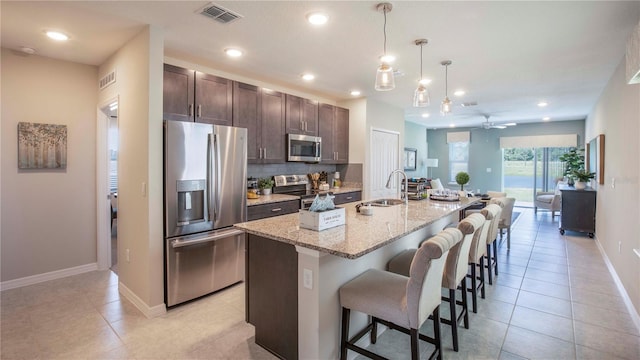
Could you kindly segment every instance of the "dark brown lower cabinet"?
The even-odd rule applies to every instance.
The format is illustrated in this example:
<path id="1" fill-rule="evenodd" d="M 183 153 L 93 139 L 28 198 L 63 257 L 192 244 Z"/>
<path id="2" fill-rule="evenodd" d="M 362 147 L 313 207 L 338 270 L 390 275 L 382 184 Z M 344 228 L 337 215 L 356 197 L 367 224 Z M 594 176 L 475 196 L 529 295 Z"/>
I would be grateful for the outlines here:
<path id="1" fill-rule="evenodd" d="M 248 215 L 247 220 L 250 221 L 270 217 L 294 213 L 298 212 L 300 205 L 300 200 L 289 200 L 280 202 L 248 206 Z"/>
<path id="2" fill-rule="evenodd" d="M 298 359 L 298 297 L 297 278 L 298 258 L 295 246 L 248 233 L 248 238 L 246 250 L 246 311 L 247 321 L 255 326 L 255 342 L 259 345 L 281 358 L 286 359 Z"/>
<path id="3" fill-rule="evenodd" d="M 567 230 L 589 233 L 588 234 L 589 237 L 593 238 L 595 231 L 596 201 L 596 191 L 591 189 L 577 190 L 571 188 L 561 189 L 561 213 L 560 226 L 559 230 L 562 235 Z"/>
<path id="4" fill-rule="evenodd" d="M 340 204 L 358 201 L 362 200 L 361 199 L 361 191 L 353 191 L 355 192 L 351 192 L 335 194 L 334 204 L 338 205 Z"/>

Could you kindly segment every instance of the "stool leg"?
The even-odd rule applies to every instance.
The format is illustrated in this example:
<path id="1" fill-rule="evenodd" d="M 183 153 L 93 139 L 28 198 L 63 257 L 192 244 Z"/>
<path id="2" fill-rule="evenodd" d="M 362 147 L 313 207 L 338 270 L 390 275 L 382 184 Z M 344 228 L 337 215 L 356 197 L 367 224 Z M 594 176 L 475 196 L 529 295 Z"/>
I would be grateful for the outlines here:
<path id="1" fill-rule="evenodd" d="M 418 360 L 419 358 L 419 333 L 418 335 L 419 330 L 417 329 L 412 329 L 414 328 L 410 329 L 411 343 L 411 356 L 412 360 Z"/>
<path id="2" fill-rule="evenodd" d="M 458 346 L 457 321 L 456 308 L 456 294 L 455 289 L 449 289 L 449 294 L 450 316 L 450 323 L 452 331 L 453 347 L 454 351 L 458 351 L 459 347 Z"/>
<path id="3" fill-rule="evenodd" d="M 510 225 L 507 229 L 507 249 L 510 249 Z"/>
<path id="4" fill-rule="evenodd" d="M 484 261 L 484 257 L 481 257 L 480 260 L 480 274 L 479 279 L 480 277 L 481 294 L 481 298 L 484 299 L 485 297 L 485 282 Z"/>
<path id="5" fill-rule="evenodd" d="M 460 291 L 461 289 L 462 299 L 462 308 L 464 323 L 464 327 L 469 330 L 469 319 L 468 312 L 467 293 L 466 282 L 466 278 L 464 278 L 461 282 Z"/>
<path id="6" fill-rule="evenodd" d="M 372 327 L 370 335 L 370 339 L 372 344 L 375 344 L 377 341 L 377 326 L 378 320 L 376 317 L 372 317 Z"/>
<path id="7" fill-rule="evenodd" d="M 344 308 L 343 306 L 342 311 L 342 322 L 341 345 L 341 351 L 340 360 L 347 360 L 347 349 L 346 345 L 348 340 L 349 325 L 350 317 L 350 309 Z"/>
<path id="8" fill-rule="evenodd" d="M 476 268 L 476 264 L 472 262 L 471 267 L 471 282 L 472 304 L 473 312 L 477 314 L 477 287 Z"/>
<path id="9" fill-rule="evenodd" d="M 487 260 L 487 264 L 486 267 L 488 271 L 488 282 L 491 286 L 492 284 L 492 272 L 491 265 L 492 267 L 491 254 L 491 245 L 489 242 L 486 246 L 486 250 L 487 254 L 486 256 Z"/>
<path id="10" fill-rule="evenodd" d="M 498 274 L 498 247 L 496 242 L 494 242 L 493 245 L 493 264 L 496 277 Z"/>
<path id="11" fill-rule="evenodd" d="M 440 325 L 439 306 L 437 306 L 432 313 L 434 326 L 434 341 L 437 352 L 437 358 L 438 360 L 442 360 L 442 341 L 440 329 Z"/>

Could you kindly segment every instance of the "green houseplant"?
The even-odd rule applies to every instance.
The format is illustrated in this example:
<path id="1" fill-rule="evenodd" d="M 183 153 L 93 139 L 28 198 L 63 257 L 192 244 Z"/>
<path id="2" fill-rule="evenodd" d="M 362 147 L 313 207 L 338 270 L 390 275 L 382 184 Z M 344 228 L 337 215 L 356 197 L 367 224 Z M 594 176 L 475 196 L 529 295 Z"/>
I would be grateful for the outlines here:
<path id="1" fill-rule="evenodd" d="M 270 194 L 273 186 L 274 186 L 274 182 L 272 178 L 260 178 L 258 181 L 258 187 L 262 190 L 262 194 L 266 195 Z"/>
<path id="2" fill-rule="evenodd" d="M 579 170 L 574 170 L 571 175 L 576 180 L 575 185 L 576 190 L 581 190 L 586 188 L 586 183 L 588 182 L 595 177 L 595 173 L 589 171 L 584 169 L 577 169 Z"/>
<path id="3" fill-rule="evenodd" d="M 455 178 L 457 185 L 458 183 L 461 187 L 461 191 L 465 190 L 464 189 L 464 185 L 465 185 L 469 182 L 470 178 L 469 174 L 465 172 L 460 172 L 458 173 L 457 173 Z"/>
<path id="4" fill-rule="evenodd" d="M 574 172 L 584 169 L 584 149 L 571 148 L 568 152 L 560 156 L 559 159 L 560 161 L 564 162 L 564 171 L 563 175 L 567 177 L 569 185 L 573 185 L 574 177 Z"/>

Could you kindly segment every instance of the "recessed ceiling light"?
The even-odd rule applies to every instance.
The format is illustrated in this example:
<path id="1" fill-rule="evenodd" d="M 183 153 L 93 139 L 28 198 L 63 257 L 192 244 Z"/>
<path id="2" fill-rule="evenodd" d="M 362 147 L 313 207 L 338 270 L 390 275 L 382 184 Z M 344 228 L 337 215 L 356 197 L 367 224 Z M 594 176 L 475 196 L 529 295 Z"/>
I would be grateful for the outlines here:
<path id="1" fill-rule="evenodd" d="M 419 84 L 426 85 L 430 84 L 432 81 L 432 79 L 424 78 L 419 81 Z"/>
<path id="2" fill-rule="evenodd" d="M 383 55 L 379 58 L 382 63 L 384 63 L 389 64 L 394 62 L 395 60 L 395 56 L 387 54 L 388 55 Z"/>
<path id="3" fill-rule="evenodd" d="M 226 48 L 224 51 L 227 56 L 235 58 L 237 57 L 241 57 L 243 54 L 244 53 L 240 50 L 236 48 Z"/>
<path id="4" fill-rule="evenodd" d="M 543 101 L 540 102 L 536 105 L 539 107 L 545 107 L 549 104 L 547 102 Z"/>
<path id="5" fill-rule="evenodd" d="M 545 121 L 549 121 L 550 119 L 550 117 L 546 116 L 548 117 L 543 117 L 542 120 Z"/>
<path id="6" fill-rule="evenodd" d="M 465 95 L 466 92 L 463 90 L 456 90 L 454 93 L 455 96 L 461 96 Z"/>
<path id="7" fill-rule="evenodd" d="M 25 46 L 22 46 L 18 49 L 23 53 L 31 55 L 36 53 L 36 50 L 33 48 Z"/>
<path id="8" fill-rule="evenodd" d="M 315 25 L 323 25 L 327 22 L 329 17 L 325 14 L 323 13 L 317 12 L 315 13 L 311 13 L 307 15 L 307 21 L 312 24 Z"/>
<path id="9" fill-rule="evenodd" d="M 308 73 L 304 73 L 306 74 L 301 75 L 302 79 L 306 81 L 310 81 L 315 79 L 315 75 Z"/>
<path id="10" fill-rule="evenodd" d="M 61 32 L 55 31 L 46 31 L 45 34 L 50 38 L 57 41 L 65 41 L 69 39 L 69 37 L 65 34 Z"/>
<path id="11" fill-rule="evenodd" d="M 431 115 L 428 113 L 423 113 L 420 115 L 424 118 L 427 118 Z"/>
<path id="12" fill-rule="evenodd" d="M 362 93 L 361 92 L 357 90 L 353 90 L 349 93 L 353 96 L 358 96 Z"/>
<path id="13" fill-rule="evenodd" d="M 455 124 L 453 124 L 453 123 L 448 126 L 451 128 L 455 128 L 456 127 Z"/>

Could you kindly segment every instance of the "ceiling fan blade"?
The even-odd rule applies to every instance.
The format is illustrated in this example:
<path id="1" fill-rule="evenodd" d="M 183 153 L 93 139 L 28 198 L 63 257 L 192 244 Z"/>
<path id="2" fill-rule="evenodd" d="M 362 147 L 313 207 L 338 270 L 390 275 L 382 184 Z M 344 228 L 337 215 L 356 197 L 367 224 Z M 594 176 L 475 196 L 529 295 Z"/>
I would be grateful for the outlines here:
<path id="1" fill-rule="evenodd" d="M 512 123 L 501 124 L 504 126 L 515 126 L 518 124 L 514 122 L 510 122 Z"/>
<path id="2" fill-rule="evenodd" d="M 502 125 L 495 125 L 490 127 L 492 127 L 493 128 L 500 129 L 504 129 L 508 126 Z"/>

